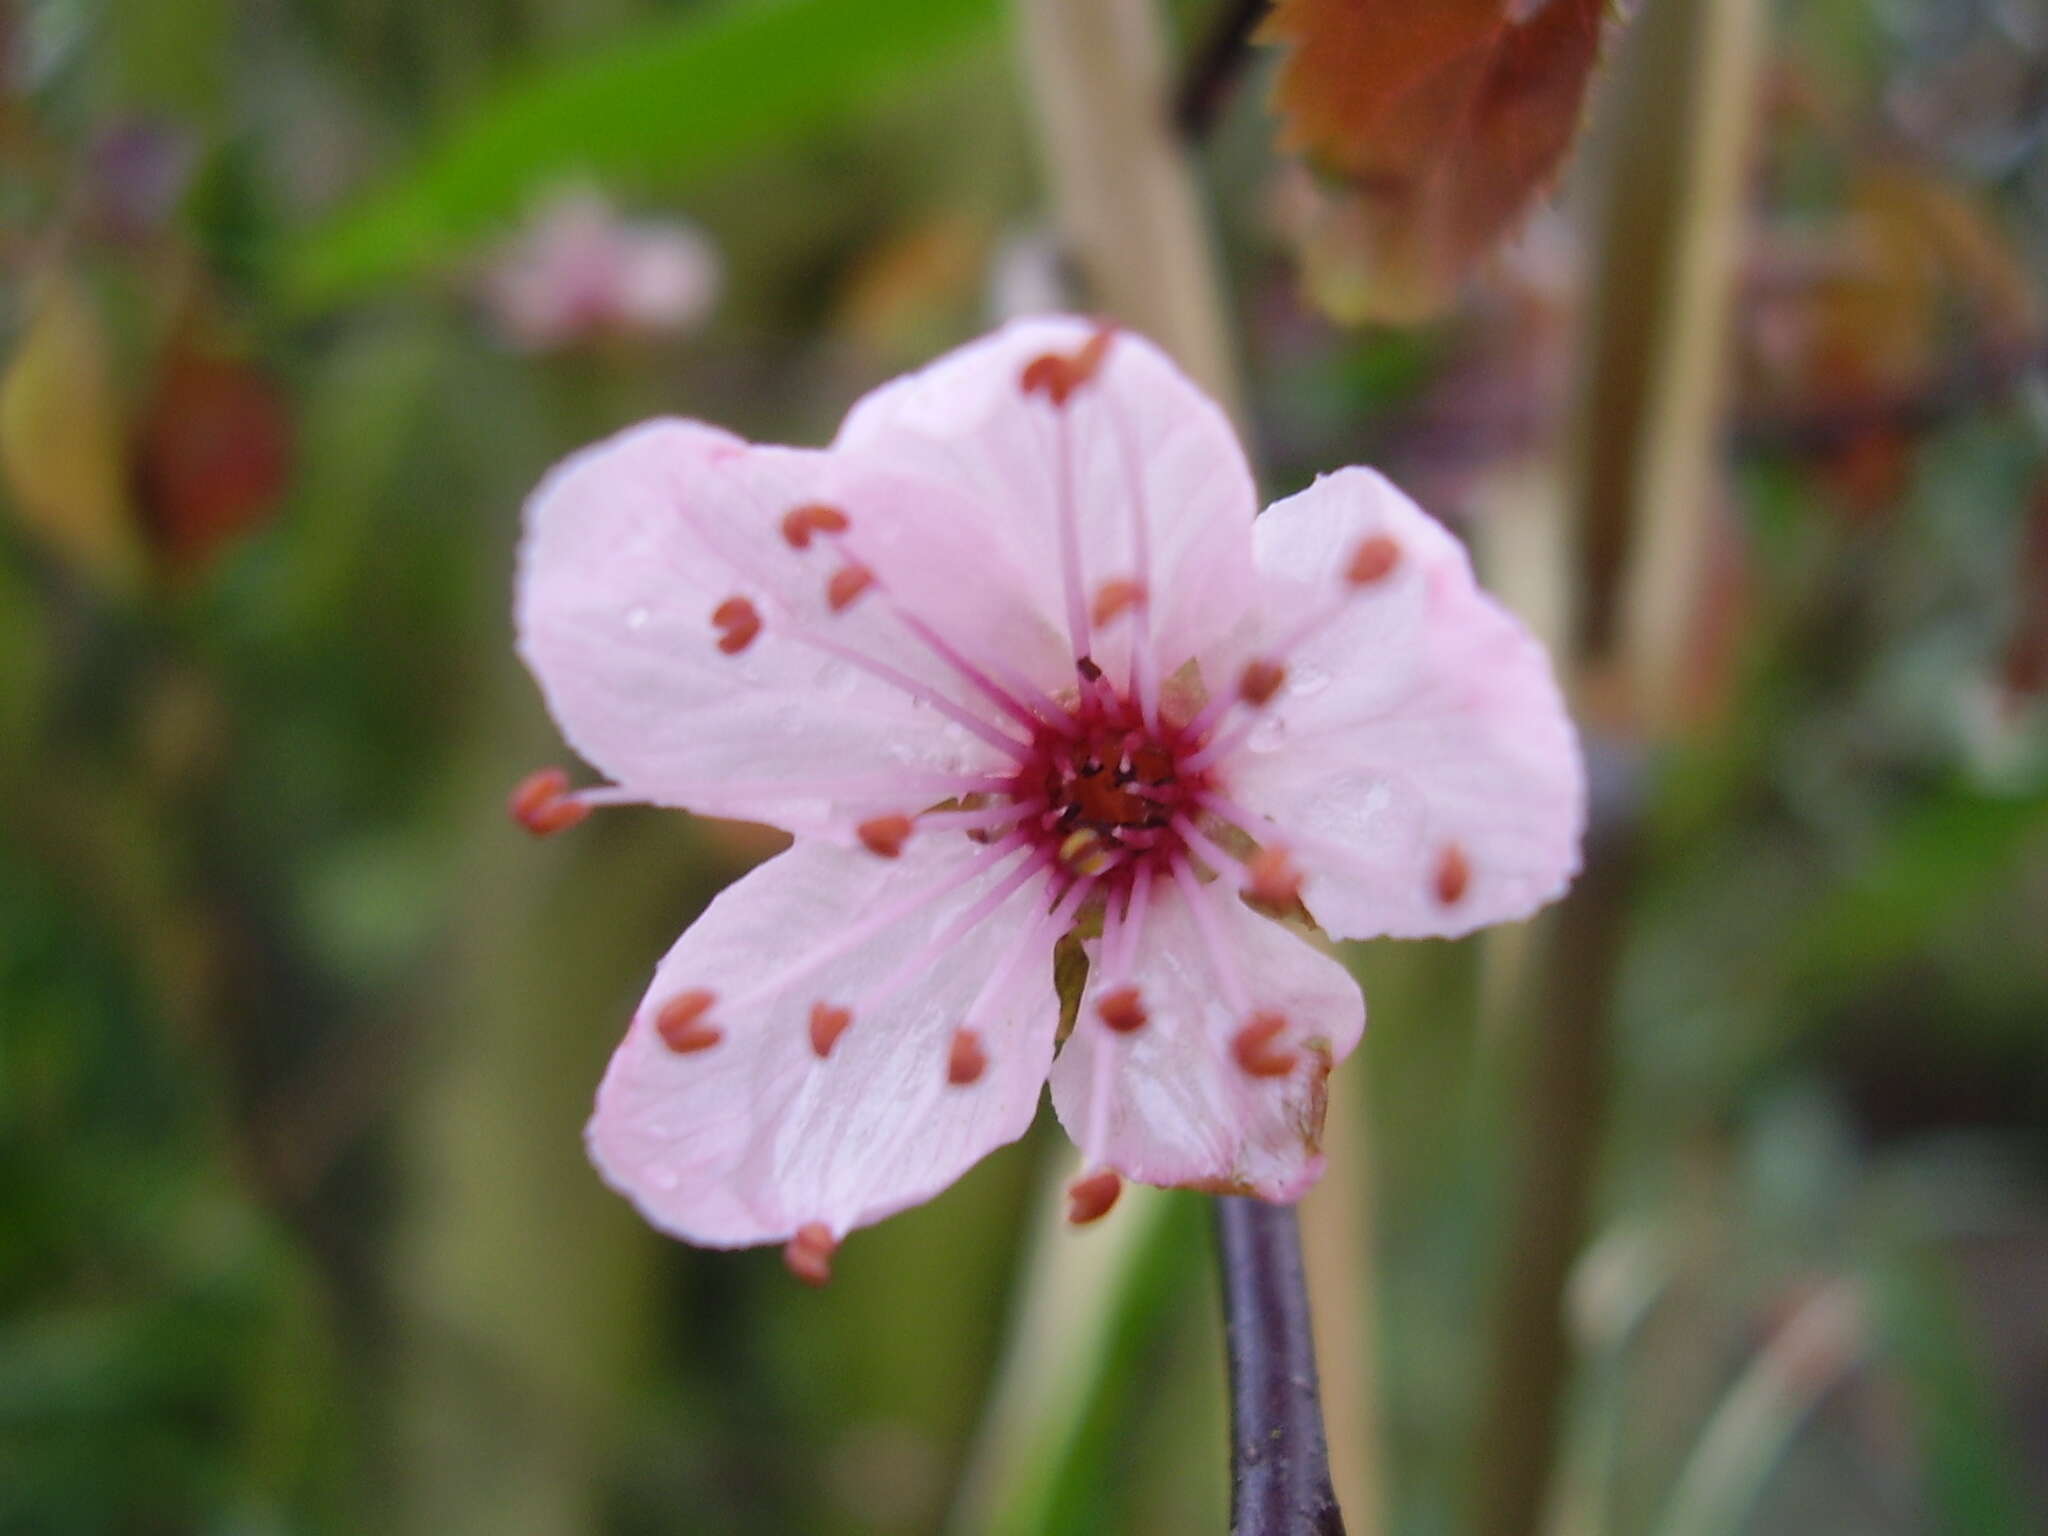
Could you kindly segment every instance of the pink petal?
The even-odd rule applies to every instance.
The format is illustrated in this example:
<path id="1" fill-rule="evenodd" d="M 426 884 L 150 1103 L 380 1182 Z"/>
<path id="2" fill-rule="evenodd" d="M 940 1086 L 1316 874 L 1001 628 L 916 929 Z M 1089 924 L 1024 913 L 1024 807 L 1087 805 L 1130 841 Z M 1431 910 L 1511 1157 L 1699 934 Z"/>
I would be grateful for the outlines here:
<path id="1" fill-rule="evenodd" d="M 1249 1008 L 1233 1008 L 1204 956 L 1209 948 L 1180 891 L 1169 884 L 1156 889 L 1128 975 L 1105 972 L 1098 942 L 1077 1022 L 1051 1071 L 1052 1096 L 1059 1118 L 1092 1167 L 1107 1167 L 1141 1182 L 1294 1200 L 1312 1184 L 1324 1166 L 1320 1146 L 1328 1071 L 1355 1048 L 1364 1026 L 1364 997 L 1345 968 L 1275 922 L 1252 911 L 1219 886 L 1207 887 L 1219 935 L 1247 991 Z M 1298 1054 L 1300 1061 L 1287 1077 L 1253 1078 L 1234 1059 L 1231 1043 L 1251 1012 L 1277 1011 L 1289 1021 L 1280 1043 Z M 1128 1035 L 1110 1031 L 1096 1011 L 1105 990 L 1121 984 L 1137 985 L 1147 1022 Z"/>
<path id="2" fill-rule="evenodd" d="M 1027 881 L 989 920 L 920 961 L 917 954 L 1002 878 L 984 871 L 925 909 L 863 933 L 857 926 L 943 883 L 987 850 L 959 837 L 911 844 L 897 861 L 803 841 L 722 892 L 668 954 L 604 1078 L 586 1140 L 602 1176 L 659 1229 L 702 1246 L 741 1246 L 781 1241 L 813 1221 L 839 1235 L 931 1197 L 995 1147 L 1014 1140 L 1031 1124 L 1052 1052 L 1059 1011 L 1051 983 L 1051 935 L 1030 930 L 1046 908 L 1043 878 Z M 722 1037 L 707 1049 L 680 1054 L 664 1043 L 655 1024 L 663 1004 L 695 988 L 715 994 L 701 1021 Z M 972 1016 L 988 1063 L 978 1080 L 962 1085 L 947 1082 L 949 1048 L 955 1029 Z M 851 1009 L 853 1017 L 821 1060 L 811 1043 L 810 1010 L 819 1002 Z M 869 1007 L 861 999 L 905 966 L 912 961 L 910 983 Z M 977 1017 L 972 1013 L 986 983 L 1006 969 L 1010 978 Z M 836 943 L 845 950 L 802 974 L 790 972 Z"/>
<path id="3" fill-rule="evenodd" d="M 837 828 L 879 811 L 912 811 L 947 797 L 931 776 L 986 771 L 1007 761 L 985 732 L 1001 729 L 1002 715 L 900 623 L 880 593 L 868 593 L 842 613 L 830 609 L 828 582 L 849 560 L 870 561 L 857 539 L 866 523 L 883 575 L 918 556 L 957 570 L 944 529 L 916 536 L 946 513 L 945 501 L 831 454 L 753 447 L 708 425 L 672 420 L 646 423 L 572 457 L 550 474 L 529 501 L 516 602 L 521 649 L 567 739 L 584 757 L 631 792 L 707 814 L 765 820 L 796 830 Z M 781 528 L 789 510 L 822 499 L 847 508 L 856 525 L 845 540 L 792 549 Z M 1022 610 L 1001 591 L 979 589 L 984 626 L 1003 644 L 1025 647 L 1025 629 L 1005 618 Z M 737 655 L 720 649 L 719 609 L 737 598 L 761 628 Z M 909 680 L 894 682 L 819 645 L 847 648 Z M 931 700 L 939 695 L 987 727 L 979 736 Z"/>
<path id="4" fill-rule="evenodd" d="M 1323 478 L 1260 517 L 1255 538 L 1269 632 L 1291 625 L 1308 602 L 1327 601 L 1351 552 L 1372 535 L 1391 537 L 1401 554 L 1392 572 L 1354 595 L 1340 618 L 1289 658 L 1290 681 L 1222 771 L 1228 793 L 1240 804 L 1270 820 L 1305 872 L 1304 901 L 1320 923 L 1336 937 L 1454 935 L 1528 915 L 1564 892 L 1578 868 L 1585 813 L 1584 771 L 1577 741 L 1543 649 L 1514 616 L 1477 587 L 1463 545 L 1377 473 L 1353 468 Z"/>
<path id="5" fill-rule="evenodd" d="M 1232 675 L 1256 593 L 1250 562 L 1250 528 L 1258 503 L 1243 454 L 1229 420 L 1161 351 L 1135 333 L 1117 332 L 1097 373 L 1065 405 L 1082 587 L 1090 598 L 1107 582 L 1143 576 L 1153 598 L 1152 635 L 1166 674 L 1195 658 L 1210 677 Z M 1068 316 L 1017 321 L 867 395 L 847 416 L 834 447 L 957 491 L 992 559 L 1028 585 L 1036 608 L 1055 629 L 1066 630 L 1061 538 L 1060 411 L 1042 393 L 1024 394 L 1023 371 L 1042 355 L 1076 353 L 1097 332 L 1094 324 Z M 1131 625 L 1121 622 L 1095 640 L 1093 659 L 1116 674 L 1126 663 Z M 1141 555 L 1136 532 L 1141 513 L 1150 548 Z"/>

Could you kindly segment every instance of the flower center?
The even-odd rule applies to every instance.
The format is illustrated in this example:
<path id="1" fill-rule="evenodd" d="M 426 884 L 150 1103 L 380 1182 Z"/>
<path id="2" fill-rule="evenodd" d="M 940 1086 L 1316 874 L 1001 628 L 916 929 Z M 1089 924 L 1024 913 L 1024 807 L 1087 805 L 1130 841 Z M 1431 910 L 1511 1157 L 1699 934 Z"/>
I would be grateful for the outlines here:
<path id="1" fill-rule="evenodd" d="M 1125 884 L 1140 866 L 1150 863 L 1162 869 L 1186 849 L 1180 827 L 1199 812 L 1199 796 L 1210 787 L 1207 768 L 1189 766 L 1201 741 L 1184 726 L 1167 719 L 1147 721 L 1137 703 L 1099 677 L 1089 680 L 1064 729 L 1041 727 L 1022 756 L 1008 792 L 1012 802 L 1031 811 L 1022 825 L 1028 836 L 1059 864 L 1076 874 L 1099 875 L 1113 885 Z"/>

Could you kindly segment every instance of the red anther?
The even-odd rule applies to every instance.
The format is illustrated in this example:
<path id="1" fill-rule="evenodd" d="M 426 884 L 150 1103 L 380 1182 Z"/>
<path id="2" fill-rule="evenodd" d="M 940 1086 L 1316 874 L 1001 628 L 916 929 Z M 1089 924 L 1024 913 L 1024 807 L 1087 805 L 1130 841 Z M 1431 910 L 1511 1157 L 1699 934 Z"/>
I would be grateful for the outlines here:
<path id="1" fill-rule="evenodd" d="M 1068 1220 L 1075 1226 L 1084 1225 L 1100 1219 L 1114 1206 L 1121 1192 L 1122 1182 L 1116 1171 L 1105 1169 L 1077 1179 L 1067 1190 L 1069 1202 Z"/>
<path id="2" fill-rule="evenodd" d="M 1246 665 L 1241 675 L 1238 690 L 1241 699 L 1254 707 L 1262 707 L 1275 695 L 1286 679 L 1286 668 L 1279 663 L 1263 659 L 1255 659 Z"/>
<path id="3" fill-rule="evenodd" d="M 1094 600 L 1092 615 L 1093 623 L 1098 627 L 1105 626 L 1128 610 L 1141 604 L 1147 594 L 1143 584 L 1129 578 L 1116 578 L 1105 582 L 1098 588 Z"/>
<path id="4" fill-rule="evenodd" d="M 874 583 L 873 573 L 860 564 L 850 563 L 839 568 L 829 579 L 826 590 L 828 605 L 833 612 L 843 612 Z"/>
<path id="5" fill-rule="evenodd" d="M 909 817 L 899 814 L 887 814 L 864 821 L 856 829 L 859 839 L 868 850 L 881 857 L 897 858 L 912 831 L 912 823 Z"/>
<path id="6" fill-rule="evenodd" d="M 807 548 L 814 534 L 835 534 L 845 532 L 850 525 L 848 517 L 841 509 L 822 503 L 811 503 L 797 507 L 786 514 L 781 525 L 784 538 L 791 547 L 798 549 Z"/>
<path id="7" fill-rule="evenodd" d="M 831 1279 L 831 1261 L 838 1246 L 837 1240 L 825 1223 L 811 1222 L 800 1226 L 784 1248 L 785 1265 L 795 1277 L 812 1287 L 822 1287 Z"/>
<path id="8" fill-rule="evenodd" d="M 576 825 L 589 814 L 590 806 L 569 796 L 568 774 L 558 768 L 547 768 L 529 774 L 508 796 L 508 813 L 534 836 L 546 836 Z"/>
<path id="9" fill-rule="evenodd" d="M 729 655 L 741 653 L 750 645 L 761 629 L 761 619 L 754 605 L 746 597 L 732 596 L 723 601 L 712 613 L 712 625 L 721 632 L 717 643 L 720 650 Z"/>
<path id="10" fill-rule="evenodd" d="M 1149 1016 L 1143 1006 L 1139 988 L 1135 985 L 1123 985 L 1105 992 L 1096 1002 L 1098 1016 L 1107 1027 L 1120 1033 L 1131 1033 L 1144 1026 Z"/>
<path id="11" fill-rule="evenodd" d="M 703 1017 L 715 1003 L 715 993 L 707 989 L 695 988 L 679 993 L 664 1004 L 656 1014 L 655 1027 L 666 1047 L 679 1054 L 690 1054 L 709 1049 L 723 1040 L 723 1031 L 703 1021 Z"/>
<path id="12" fill-rule="evenodd" d="M 1284 1015 L 1271 1012 L 1255 1013 L 1232 1040 L 1232 1053 L 1238 1065 L 1249 1075 L 1262 1078 L 1282 1077 L 1293 1071 L 1299 1055 L 1290 1048 L 1276 1045 L 1276 1038 L 1288 1027 Z"/>
<path id="13" fill-rule="evenodd" d="M 1303 877 L 1287 852 L 1279 848 L 1265 848 L 1256 853 L 1247 863 L 1246 891 L 1254 900 L 1276 907 L 1290 907 L 1299 899 Z"/>
<path id="14" fill-rule="evenodd" d="M 1043 391 L 1056 406 L 1064 406 L 1077 390 L 1097 376 L 1114 335 L 1114 327 L 1106 324 L 1101 327 L 1073 354 L 1050 353 L 1039 356 L 1025 366 L 1019 383 L 1025 395 Z"/>
<path id="15" fill-rule="evenodd" d="M 1471 877 L 1471 868 L 1467 857 L 1459 845 L 1451 844 L 1445 847 L 1439 858 L 1434 877 L 1434 893 L 1444 906 L 1455 905 L 1467 891 Z"/>
<path id="16" fill-rule="evenodd" d="M 815 1054 L 821 1059 L 828 1057 L 840 1036 L 851 1023 L 852 1015 L 850 1009 L 821 1002 L 813 1004 L 809 1019 L 809 1038 Z"/>
<path id="17" fill-rule="evenodd" d="M 960 1086 L 972 1084 L 982 1076 L 989 1062 L 978 1033 L 971 1028 L 963 1027 L 955 1031 L 949 1048 L 947 1066 L 947 1079 L 950 1084 Z"/>
<path id="18" fill-rule="evenodd" d="M 1361 541 L 1346 568 L 1346 580 L 1353 586 L 1363 587 L 1384 580 L 1400 562 L 1401 547 L 1392 537 L 1377 533 Z"/>

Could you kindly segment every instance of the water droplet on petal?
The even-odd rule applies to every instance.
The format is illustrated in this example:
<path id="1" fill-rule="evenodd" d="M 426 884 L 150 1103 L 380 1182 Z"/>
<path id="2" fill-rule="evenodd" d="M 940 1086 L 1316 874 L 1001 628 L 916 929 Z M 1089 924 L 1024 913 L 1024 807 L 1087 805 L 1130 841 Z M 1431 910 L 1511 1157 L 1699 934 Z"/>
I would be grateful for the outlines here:
<path id="1" fill-rule="evenodd" d="M 1284 745 L 1287 733 L 1285 723 L 1279 717 L 1262 717 L 1246 736 L 1245 743 L 1247 750 L 1261 755 L 1274 753 Z"/>
<path id="2" fill-rule="evenodd" d="M 1300 698 L 1310 697 L 1326 689 L 1332 680 L 1329 670 L 1311 663 L 1300 662 L 1291 669 L 1288 690 L 1290 696 Z"/>

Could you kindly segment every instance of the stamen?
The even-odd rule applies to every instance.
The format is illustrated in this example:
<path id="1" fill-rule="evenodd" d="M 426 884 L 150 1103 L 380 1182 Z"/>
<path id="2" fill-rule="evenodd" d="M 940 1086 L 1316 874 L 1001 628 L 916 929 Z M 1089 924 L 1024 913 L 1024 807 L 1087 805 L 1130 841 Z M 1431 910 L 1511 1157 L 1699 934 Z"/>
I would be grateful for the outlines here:
<path id="1" fill-rule="evenodd" d="M 777 594 L 776 572 L 750 569 L 755 563 L 715 520 L 702 515 L 691 498 L 682 498 L 679 507 L 703 545 L 734 565 L 745 580 L 760 588 L 773 607 L 779 609 L 789 637 L 847 661 L 925 703 L 941 710 L 1014 758 L 1020 745 L 936 691 L 848 646 L 832 643 L 807 632 L 808 627 Z M 852 562 L 829 578 L 826 595 L 833 612 L 843 611 L 873 580 L 872 573 Z"/>
<path id="2" fill-rule="evenodd" d="M 1034 359 L 1021 371 L 1020 386 L 1024 394 L 1043 393 L 1058 407 L 1064 407 L 1073 394 L 1098 374 L 1114 335 L 1114 327 L 1105 323 L 1073 354 L 1047 353 Z"/>
<path id="3" fill-rule="evenodd" d="M 1152 894 L 1153 872 L 1150 865 L 1144 865 L 1137 870 L 1133 878 L 1118 932 L 1120 954 L 1115 963 L 1114 975 L 1128 975 L 1134 970 Z"/>
<path id="4" fill-rule="evenodd" d="M 1142 605 L 1146 596 L 1145 588 L 1140 582 L 1129 578 L 1116 578 L 1105 582 L 1097 589 L 1092 610 L 1093 622 L 1097 628 L 1104 627 L 1127 611 Z"/>
<path id="5" fill-rule="evenodd" d="M 1149 590 L 1151 576 L 1149 512 L 1144 472 L 1128 421 L 1117 402 L 1111 400 L 1105 413 L 1117 447 L 1125 484 L 1125 498 L 1131 517 L 1133 573 L 1131 579 L 1143 593 Z M 1140 608 L 1131 642 L 1131 690 L 1141 718 L 1149 729 L 1156 729 L 1158 721 L 1160 667 L 1152 636 L 1152 614 L 1148 603 Z"/>
<path id="6" fill-rule="evenodd" d="M 1069 1208 L 1068 1217 L 1071 1224 L 1078 1226 L 1092 1223 L 1107 1214 L 1117 1201 L 1123 1184 L 1115 1170 L 1104 1169 L 1078 1179 L 1068 1187 Z"/>
<path id="7" fill-rule="evenodd" d="M 839 1244 L 828 1226 L 820 1222 L 811 1222 L 799 1227 L 784 1249 L 785 1265 L 795 1277 L 812 1287 L 822 1287 L 831 1279 L 831 1261 Z"/>
<path id="8" fill-rule="evenodd" d="M 917 819 L 920 824 L 950 830 L 978 831 L 1007 825 L 1044 808 L 1042 796 L 1028 801 L 1009 801 L 972 809 L 935 809 L 922 812 Z"/>
<path id="9" fill-rule="evenodd" d="M 1084 598 L 1084 574 L 1081 563 L 1077 497 L 1075 484 L 1070 419 L 1064 410 L 1056 413 L 1054 422 L 1058 511 L 1062 579 L 1066 603 L 1070 642 L 1078 665 L 1088 661 L 1091 644 L 1088 610 Z M 1084 682 L 1090 680 L 1083 671 Z"/>
<path id="10" fill-rule="evenodd" d="M 849 563 L 836 570 L 828 581 L 826 590 L 828 607 L 835 613 L 843 612 L 873 585 L 873 573 L 859 563 Z"/>
<path id="11" fill-rule="evenodd" d="M 1192 820 L 1185 815 L 1177 815 L 1172 822 L 1173 827 L 1189 850 L 1198 855 L 1214 874 L 1221 876 L 1227 875 L 1235 864 L 1240 863 L 1237 858 L 1199 830 Z"/>
<path id="12" fill-rule="evenodd" d="M 689 784 L 664 782 L 661 799 L 618 785 L 596 786 L 573 792 L 569 799 L 589 809 L 635 806 L 666 805 L 701 794 L 784 795 L 807 798 L 848 798 L 869 799 L 896 796 L 906 792 L 928 793 L 933 799 L 1002 792 L 1014 781 L 1006 777 L 930 772 L 829 780 L 718 779 Z"/>
<path id="13" fill-rule="evenodd" d="M 1235 1013 L 1248 1012 L 1242 975 L 1211 905 L 1209 893 L 1196 877 L 1187 860 L 1179 859 L 1172 863 L 1172 876 L 1201 935 L 1204 951 L 1226 1005 Z"/>
<path id="14" fill-rule="evenodd" d="M 892 601 L 891 612 L 923 643 L 999 707 L 1033 732 L 1048 726 L 1066 736 L 1074 732 L 1072 717 L 1065 707 L 1017 673 L 996 662 L 974 663 L 918 616 Z"/>
<path id="15" fill-rule="evenodd" d="M 1045 870 L 1049 859 L 1041 850 L 1028 858 L 937 935 L 908 956 L 885 979 L 865 991 L 858 1000 L 863 1007 L 870 1009 L 892 996 L 904 986 L 928 973 L 931 963 L 1006 903 L 1018 889 Z M 1022 843 L 1020 837 L 1012 846 Z"/>
<path id="16" fill-rule="evenodd" d="M 1445 847 L 1439 859 L 1434 878 L 1434 891 L 1439 901 L 1446 906 L 1455 905 L 1464 895 L 1469 887 L 1471 872 L 1469 860 L 1459 845 L 1453 843 Z"/>
<path id="17" fill-rule="evenodd" d="M 1015 760 L 1028 750 L 1028 746 L 951 699 L 888 664 L 876 660 L 855 649 L 821 637 L 800 632 L 792 638 L 820 652 L 837 657 L 896 687 L 910 697 L 940 712 L 982 740 Z"/>
<path id="18" fill-rule="evenodd" d="M 1119 1033 L 1132 1033 L 1148 1023 L 1148 1015 L 1142 1004 L 1140 988 L 1134 984 L 1124 984 L 1105 992 L 1097 1001 L 1097 1013 L 1103 1023 L 1110 1029 Z"/>
<path id="19" fill-rule="evenodd" d="M 1076 911 L 1096 882 L 1083 878 L 1071 882 L 1052 908 L 1018 934 L 991 971 L 967 1012 L 965 1022 L 969 1027 L 983 1022 L 994 1004 L 1008 994 L 1011 978 L 1026 956 L 1041 946 L 1050 946 L 1055 936 L 1066 931 Z"/>
<path id="20" fill-rule="evenodd" d="M 782 533 L 787 543 L 793 548 L 801 550 L 808 547 L 814 534 L 837 534 L 845 532 L 850 525 L 847 515 L 838 508 L 823 503 L 812 503 L 795 508 L 786 514 L 782 522 Z"/>
<path id="21" fill-rule="evenodd" d="M 1401 547 L 1391 536 L 1377 533 L 1362 540 L 1346 567 L 1345 578 L 1353 587 L 1363 587 L 1384 580 L 1397 566 L 1401 557 Z"/>
<path id="22" fill-rule="evenodd" d="M 950 1085 L 963 1086 L 972 1084 L 982 1076 L 988 1064 L 987 1055 L 977 1031 L 966 1025 L 954 1031 L 949 1049 L 947 1065 L 947 1079 Z"/>
<path id="23" fill-rule="evenodd" d="M 809 1038 L 815 1054 L 821 1059 L 829 1057 L 836 1042 L 852 1021 L 851 1009 L 830 1005 L 821 1001 L 812 1005 L 809 1020 Z"/>
<path id="24" fill-rule="evenodd" d="M 1105 847 L 1102 835 L 1093 828 L 1081 827 L 1069 834 L 1060 845 L 1055 858 L 1062 867 L 1077 875 L 1097 875 L 1105 871 L 1112 863 L 1112 857 Z"/>
<path id="25" fill-rule="evenodd" d="M 990 873 L 1027 846 L 1023 837 L 1013 834 L 961 860 L 957 867 L 941 879 L 839 931 L 831 941 L 801 954 L 783 969 L 761 980 L 740 997 L 729 1001 L 726 1010 L 733 1015 L 794 986 L 824 966 L 867 943 L 894 924 L 916 915 L 966 883 Z M 1030 872 L 1036 863 L 1028 858 L 1021 871 Z M 1005 880 L 1020 878 L 1015 872 Z"/>
<path id="26" fill-rule="evenodd" d="M 1241 720 L 1226 731 L 1211 735 L 1226 714 L 1240 705 L 1256 710 L 1266 705 L 1286 679 L 1286 660 L 1344 615 L 1358 591 L 1386 580 L 1403 559 L 1400 545 L 1388 535 L 1372 535 L 1360 542 L 1342 572 L 1346 591 L 1312 610 L 1243 671 L 1236 696 L 1215 696 L 1186 728 L 1190 738 L 1207 741 L 1189 761 L 1190 768 L 1206 766 L 1241 743 L 1252 728 L 1249 721 Z"/>
<path id="27" fill-rule="evenodd" d="M 568 775 L 560 768 L 545 768 L 530 774 L 515 787 L 508 798 L 508 813 L 534 836 L 547 836 L 567 829 L 581 822 L 589 813 L 591 806 L 583 799 L 570 794 Z"/>
<path id="28" fill-rule="evenodd" d="M 676 995 L 661 1007 L 655 1016 L 655 1029 L 666 1046 L 676 1054 L 692 1054 L 712 1048 L 723 1039 L 723 1031 L 713 1025 L 703 1022 L 703 1017 L 717 999 L 709 989 L 694 988 Z"/>
<path id="29" fill-rule="evenodd" d="M 1276 1044 L 1277 1038 L 1288 1028 L 1285 1016 L 1275 1012 L 1261 1012 L 1254 1015 L 1232 1039 L 1232 1053 L 1238 1065 L 1250 1076 L 1262 1078 L 1284 1077 L 1292 1071 L 1300 1058 L 1296 1051 Z"/>
<path id="30" fill-rule="evenodd" d="M 752 643 L 762 628 L 762 621 L 756 608 L 747 598 L 735 595 L 726 599 L 713 611 L 711 623 L 721 632 L 717 644 L 719 650 L 729 655 L 740 654 Z"/>
<path id="31" fill-rule="evenodd" d="M 1302 874 L 1286 850 L 1274 846 L 1262 849 L 1247 861 L 1245 891 L 1255 901 L 1277 908 L 1290 908 L 1299 900 L 1303 879 Z"/>
<path id="32" fill-rule="evenodd" d="M 1265 659 L 1256 659 L 1246 664 L 1241 674 L 1238 687 L 1238 698 L 1255 708 L 1263 707 L 1278 691 L 1286 679 L 1286 669 L 1281 663 Z"/>
<path id="33" fill-rule="evenodd" d="M 899 856 L 914 826 L 908 816 L 893 813 L 875 817 L 860 823 L 856 830 L 860 841 L 870 851 L 881 857 L 893 859 Z"/>

